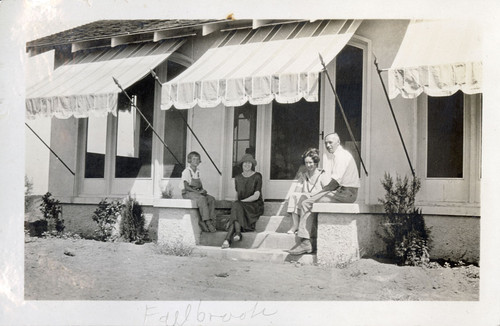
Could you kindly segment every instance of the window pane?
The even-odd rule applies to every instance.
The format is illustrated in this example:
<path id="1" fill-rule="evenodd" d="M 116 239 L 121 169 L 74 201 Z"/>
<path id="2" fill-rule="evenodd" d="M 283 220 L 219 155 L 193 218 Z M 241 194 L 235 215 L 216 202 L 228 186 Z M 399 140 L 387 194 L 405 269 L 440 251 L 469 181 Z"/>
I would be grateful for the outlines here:
<path id="1" fill-rule="evenodd" d="M 115 170 L 115 177 L 120 178 L 133 178 L 138 177 L 147 178 L 151 178 L 152 170 L 151 164 L 152 162 L 152 140 L 153 134 L 152 130 L 144 120 L 145 119 L 139 118 L 138 127 L 135 131 L 139 135 L 121 135 L 117 134 L 117 144 L 123 143 L 127 143 L 127 140 L 138 138 L 136 147 L 134 149 L 134 156 L 126 156 L 122 153 L 117 152 Z M 152 125 L 153 123 L 154 89 L 154 80 L 149 76 L 128 89 L 127 92 L 131 95 L 136 95 L 137 99 L 137 106 Z M 123 94 L 119 94 L 119 110 L 124 111 L 130 111 L 130 103 Z M 122 115 L 119 112 L 118 120 Z"/>
<path id="2" fill-rule="evenodd" d="M 363 79 L 363 50 L 352 46 L 347 45 L 339 54 L 336 59 L 336 90 L 348 122 L 355 139 L 357 147 L 361 150 L 362 111 Z M 360 171 L 360 160 L 354 143 L 352 140 L 338 104 L 336 102 L 335 125 L 335 130 L 339 136 L 342 144 L 353 156 L 357 162 L 358 171 Z"/>
<path id="3" fill-rule="evenodd" d="M 241 169 L 237 164 L 238 160 L 246 153 L 252 154 L 255 158 L 256 130 L 256 107 L 248 103 L 240 107 L 234 109 L 233 139 L 233 156 L 232 163 L 233 167 L 232 176 L 234 177 L 240 173 L 241 173 Z"/>
<path id="4" fill-rule="evenodd" d="M 165 127 L 164 140 L 170 150 L 164 147 L 163 150 L 163 178 L 180 178 L 183 170 L 183 166 L 185 166 L 186 154 L 186 146 L 187 128 L 183 118 L 187 121 L 187 114 L 188 110 L 178 110 L 171 108 L 165 112 Z M 170 151 L 171 151 L 182 164 L 179 164 Z"/>
<path id="5" fill-rule="evenodd" d="M 133 105 L 130 105 L 128 110 L 119 110 L 118 113 L 117 145 L 117 156 L 138 158 L 139 136 L 139 129 L 140 117 Z M 137 101 L 137 97 L 133 95 L 132 99 L 135 105 Z"/>
<path id="6" fill-rule="evenodd" d="M 85 165 L 85 178 L 104 178 L 104 168 L 106 144 L 107 120 L 107 116 L 103 117 L 91 117 L 87 118 L 87 133 L 86 142 Z"/>
<path id="7" fill-rule="evenodd" d="M 435 177 L 458 178 L 463 178 L 463 122 L 464 117 L 463 102 L 463 93 L 460 91 L 451 96 L 445 97 L 428 97 L 428 133 L 427 156 L 427 177 L 431 178 Z"/>
<path id="8" fill-rule="evenodd" d="M 293 180 L 302 164 L 301 156 L 306 149 L 312 147 L 318 148 L 319 130 L 319 102 L 309 102 L 303 100 L 292 104 L 281 104 L 274 101 L 272 109 L 271 162 L 271 179 L 276 180 Z"/>

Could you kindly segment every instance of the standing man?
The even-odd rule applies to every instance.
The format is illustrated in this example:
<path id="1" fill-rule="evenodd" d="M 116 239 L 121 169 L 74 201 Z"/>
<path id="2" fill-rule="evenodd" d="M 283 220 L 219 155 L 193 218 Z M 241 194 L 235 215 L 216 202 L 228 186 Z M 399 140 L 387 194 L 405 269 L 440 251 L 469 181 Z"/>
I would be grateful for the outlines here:
<path id="1" fill-rule="evenodd" d="M 298 231 L 298 235 L 301 239 L 300 245 L 288 252 L 293 255 L 298 255 L 306 253 L 311 253 L 313 250 L 311 242 L 311 234 L 315 233 L 317 226 L 314 220 L 316 214 L 312 213 L 312 208 L 313 204 L 318 202 L 327 203 L 351 203 L 355 202 L 360 184 L 359 176 L 357 166 L 354 159 L 350 153 L 341 146 L 339 136 L 335 133 L 330 133 L 325 138 L 324 142 L 327 153 L 324 154 L 323 167 L 325 171 L 325 177 L 330 177 L 330 182 L 317 194 L 302 202 L 301 206 L 301 214 Z"/>

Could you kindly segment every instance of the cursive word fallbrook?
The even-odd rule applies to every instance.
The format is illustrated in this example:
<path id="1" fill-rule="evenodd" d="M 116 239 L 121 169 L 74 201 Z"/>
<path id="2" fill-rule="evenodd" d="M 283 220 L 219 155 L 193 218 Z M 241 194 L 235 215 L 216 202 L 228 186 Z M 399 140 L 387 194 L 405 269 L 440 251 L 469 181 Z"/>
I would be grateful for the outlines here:
<path id="1" fill-rule="evenodd" d="M 277 311 L 270 312 L 263 308 L 259 308 L 259 302 L 249 305 L 248 309 L 244 308 L 236 312 L 235 311 L 218 313 L 207 311 L 202 307 L 202 301 L 199 301 L 194 310 L 192 304 L 187 304 L 185 309 L 178 309 L 171 311 L 163 311 L 155 306 L 146 305 L 144 316 L 144 326 L 185 326 L 194 324 L 205 323 L 205 324 L 212 323 L 219 325 L 222 323 L 226 323 L 238 320 L 248 320 L 258 318 L 268 317 L 277 314 Z"/>

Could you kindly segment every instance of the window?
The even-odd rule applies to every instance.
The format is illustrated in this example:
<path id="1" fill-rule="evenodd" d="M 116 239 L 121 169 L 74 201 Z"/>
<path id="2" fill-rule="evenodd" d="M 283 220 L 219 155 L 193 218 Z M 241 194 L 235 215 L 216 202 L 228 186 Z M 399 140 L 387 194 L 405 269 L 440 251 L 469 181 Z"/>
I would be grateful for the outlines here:
<path id="1" fill-rule="evenodd" d="M 132 104 L 124 93 L 118 93 L 117 115 L 109 114 L 103 117 L 80 119 L 78 126 L 81 131 L 78 136 L 78 164 L 85 168 L 79 176 L 78 195 L 123 195 L 129 193 L 145 196 L 156 195 L 155 179 L 168 178 L 179 178 L 185 163 L 187 135 L 187 128 L 184 121 L 188 116 L 189 110 L 175 110 L 161 111 L 159 105 L 159 93 L 160 87 L 149 74 L 125 89 L 132 100 Z M 160 79 L 164 82 L 176 76 L 185 69 L 185 66 L 167 60 L 155 68 Z M 168 151 L 154 133 L 152 126 L 173 152 L 177 160 Z M 125 82 L 126 77 L 117 78 Z M 161 170 L 153 170 L 155 165 Z M 164 166 L 162 171 L 162 162 Z"/>
<path id="2" fill-rule="evenodd" d="M 119 110 L 118 113 L 117 148 L 117 155 L 120 156 L 138 158 L 140 117 L 137 112 L 136 106 L 137 104 L 137 98 L 134 94 L 132 97 L 132 104 L 127 105 L 125 110 Z"/>
<path id="3" fill-rule="evenodd" d="M 176 110 L 174 107 L 165 112 L 165 125 L 164 140 L 170 149 L 164 148 L 163 151 L 163 178 L 180 178 L 186 162 L 186 146 L 187 130 L 186 123 L 188 110 Z M 178 160 L 183 164 L 179 164 Z"/>
<path id="4" fill-rule="evenodd" d="M 427 178 L 463 178 L 464 122 L 464 94 L 460 91 L 451 96 L 443 97 L 428 97 L 427 134 L 428 134 L 427 155 Z"/>
<path id="5" fill-rule="evenodd" d="M 115 178 L 152 178 L 152 140 L 153 134 L 152 130 L 144 119 L 133 119 L 130 107 L 132 107 L 128 99 L 122 94 L 120 94 L 118 108 L 117 151 L 115 165 Z M 154 88 L 154 81 L 151 77 L 147 77 L 127 90 L 128 94 L 135 97 L 138 107 L 150 123 L 153 124 Z M 120 133 L 120 126 L 122 126 L 122 133 Z M 133 146 L 133 153 L 129 151 Z M 133 134 L 131 129 L 134 129 Z"/>
<path id="6" fill-rule="evenodd" d="M 87 132 L 86 141 L 85 164 L 85 178 L 104 178 L 106 144 L 107 122 L 107 116 L 102 117 L 91 117 L 87 118 Z"/>
<path id="7" fill-rule="evenodd" d="M 233 152 L 232 163 L 233 169 L 232 174 L 233 178 L 241 172 L 241 168 L 237 164 L 238 160 L 246 153 L 248 153 L 255 157 L 256 135 L 256 125 L 257 111 L 256 106 L 247 103 L 240 107 L 234 108 L 233 141 Z"/>

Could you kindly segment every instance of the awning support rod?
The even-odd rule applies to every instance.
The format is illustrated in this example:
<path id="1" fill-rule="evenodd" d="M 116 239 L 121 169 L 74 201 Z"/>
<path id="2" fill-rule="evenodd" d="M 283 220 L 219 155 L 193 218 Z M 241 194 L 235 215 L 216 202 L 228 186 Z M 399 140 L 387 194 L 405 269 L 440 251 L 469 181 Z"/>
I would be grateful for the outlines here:
<path id="1" fill-rule="evenodd" d="M 374 63 L 380 79 L 386 98 L 394 121 L 405 153 L 407 159 L 413 176 L 415 179 L 415 172 L 412 165 L 405 143 L 403 138 L 396 118 L 394 112 L 393 108 L 391 103 L 384 83 L 381 74 L 382 70 L 380 69 L 379 69 L 376 57 L 374 56 L 375 58 Z"/>
<path id="2" fill-rule="evenodd" d="M 133 105 L 147 124 L 149 128 L 151 128 L 153 132 L 158 138 L 161 141 L 164 146 L 170 153 L 178 163 L 179 164 L 184 168 L 184 166 L 170 149 L 166 143 L 164 141 L 159 135 L 148 120 L 137 106 L 132 99 L 119 83 L 117 79 L 114 77 L 112 77 L 115 83 L 120 89 L 128 99 L 130 101 L 131 105 Z"/>
<path id="3" fill-rule="evenodd" d="M 25 122 L 25 124 L 34 134 L 50 151 L 66 168 L 74 177 L 75 174 L 65 163 L 50 147 L 51 146 L 48 146 L 38 134 Z"/>
<path id="4" fill-rule="evenodd" d="M 175 111 L 177 111 L 187 127 L 193 135 L 207 156 L 219 174 L 219 175 L 223 176 L 221 172 L 207 151 L 203 145 L 182 114 L 176 108 Z M 153 77 L 160 85 L 161 86 L 162 84 L 159 79 L 155 72 L 152 70 L 150 70 L 151 74 Z"/>
<path id="5" fill-rule="evenodd" d="M 322 57 L 320 53 L 319 52 L 319 57 L 325 73 L 327 77 L 332 90 L 335 96 L 336 100 L 338 104 L 344 120 L 348 130 L 351 138 L 353 142 L 361 163 L 366 176 L 368 176 L 368 173 L 365 166 L 359 149 L 356 143 L 355 138 L 351 129 L 343 108 L 337 93 L 335 89 L 329 74 L 326 66 Z"/>

